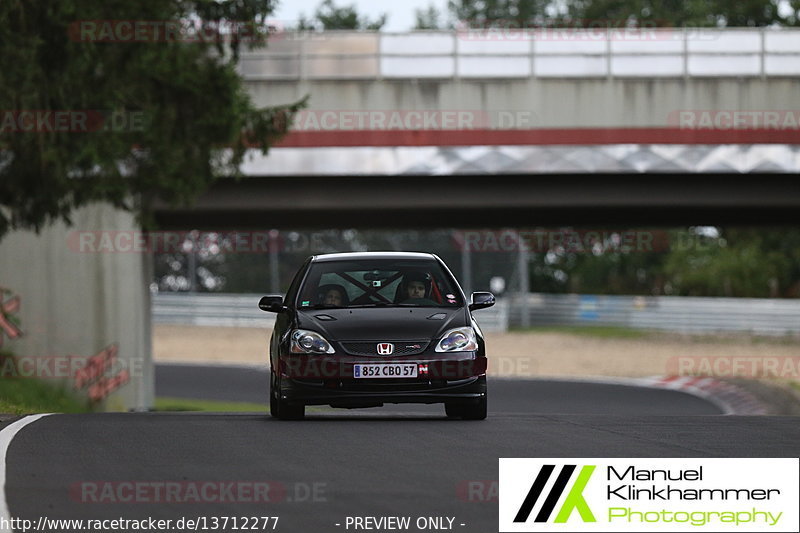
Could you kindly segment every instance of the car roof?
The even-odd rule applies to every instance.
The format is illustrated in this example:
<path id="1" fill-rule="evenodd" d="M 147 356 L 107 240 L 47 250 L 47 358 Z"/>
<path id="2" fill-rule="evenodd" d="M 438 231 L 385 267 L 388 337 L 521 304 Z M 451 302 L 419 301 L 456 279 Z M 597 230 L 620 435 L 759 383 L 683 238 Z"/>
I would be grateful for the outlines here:
<path id="1" fill-rule="evenodd" d="M 322 262 L 345 261 L 373 259 L 408 260 L 438 260 L 437 256 L 429 253 L 411 252 L 351 252 L 316 255 L 312 257 L 312 262 Z"/>

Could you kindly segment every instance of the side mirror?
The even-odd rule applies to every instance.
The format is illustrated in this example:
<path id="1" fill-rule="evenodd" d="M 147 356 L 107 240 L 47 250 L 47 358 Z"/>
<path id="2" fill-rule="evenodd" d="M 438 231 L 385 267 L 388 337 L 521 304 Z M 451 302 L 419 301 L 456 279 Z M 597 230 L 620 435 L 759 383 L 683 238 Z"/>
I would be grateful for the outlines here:
<path id="1" fill-rule="evenodd" d="M 258 306 L 262 311 L 280 313 L 287 309 L 283 304 L 283 297 L 280 295 L 268 295 L 262 297 L 259 302 Z"/>
<path id="2" fill-rule="evenodd" d="M 470 311 L 491 307 L 495 304 L 495 299 L 494 295 L 490 292 L 473 292 L 471 296 L 472 301 L 469 305 Z"/>

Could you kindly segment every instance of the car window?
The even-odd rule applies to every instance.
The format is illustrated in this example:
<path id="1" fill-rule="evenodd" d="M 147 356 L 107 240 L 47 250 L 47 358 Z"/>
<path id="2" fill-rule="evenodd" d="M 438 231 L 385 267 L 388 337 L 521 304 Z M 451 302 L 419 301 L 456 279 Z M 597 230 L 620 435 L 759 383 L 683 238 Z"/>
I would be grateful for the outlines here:
<path id="1" fill-rule="evenodd" d="M 308 259 L 295 275 L 287 291 L 284 301 L 285 304 L 293 302 L 296 296 L 300 282 L 305 272 L 308 263 Z"/>
<path id="2" fill-rule="evenodd" d="M 463 305 L 460 291 L 451 276 L 435 261 L 409 261 L 372 260 L 368 261 L 333 261 L 313 263 L 300 294 L 299 307 L 360 307 L 407 306 L 430 307 L 457 307 Z"/>

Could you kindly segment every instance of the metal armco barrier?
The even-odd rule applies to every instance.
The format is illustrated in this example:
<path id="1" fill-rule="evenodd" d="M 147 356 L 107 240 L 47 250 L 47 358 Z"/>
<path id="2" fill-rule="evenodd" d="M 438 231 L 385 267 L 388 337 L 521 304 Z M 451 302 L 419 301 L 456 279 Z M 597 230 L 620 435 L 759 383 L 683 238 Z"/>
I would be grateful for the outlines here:
<path id="1" fill-rule="evenodd" d="M 255 327 L 272 327 L 275 320 L 275 314 L 262 311 L 257 307 L 262 294 L 220 294 L 186 293 L 160 293 L 153 296 L 152 316 L 154 324 L 171 324 L 209 326 Z"/>
<path id="2" fill-rule="evenodd" d="M 261 294 L 160 293 L 153 296 L 152 316 L 154 324 L 168 324 L 210 326 L 254 327 L 273 327 L 275 318 L 274 314 L 261 311 L 257 306 Z M 494 307 L 474 312 L 476 319 L 484 331 L 506 331 L 508 326 L 508 302 L 500 300 Z"/>
<path id="3" fill-rule="evenodd" d="M 537 294 L 529 294 L 523 303 L 527 304 L 531 326 L 564 325 L 609 325 L 643 329 L 663 330 L 681 332 L 745 332 L 769 335 L 800 334 L 800 300 L 794 299 L 716 298 L 706 297 L 665 297 Z M 508 320 L 512 326 L 521 325 L 523 301 L 513 297 Z"/>
<path id="4" fill-rule="evenodd" d="M 800 334 L 800 300 L 781 299 L 617 296 L 544 294 L 530 293 L 526 299 L 531 326 L 578 325 L 609 325 L 634 328 L 686 332 L 745 332 L 771 335 Z M 153 321 L 157 324 L 180 324 L 205 326 L 272 327 L 275 316 L 257 309 L 259 294 L 161 294 L 153 296 Z M 499 299 L 494 307 L 475 312 L 475 317 L 482 329 L 488 332 L 506 331 L 509 326 L 520 326 L 524 303 L 517 295 Z"/>

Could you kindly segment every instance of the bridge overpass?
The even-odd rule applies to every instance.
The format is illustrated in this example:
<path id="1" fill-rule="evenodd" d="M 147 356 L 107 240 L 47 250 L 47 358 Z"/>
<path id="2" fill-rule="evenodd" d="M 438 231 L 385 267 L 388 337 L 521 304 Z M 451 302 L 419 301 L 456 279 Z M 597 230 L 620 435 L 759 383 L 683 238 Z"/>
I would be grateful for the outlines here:
<path id="1" fill-rule="evenodd" d="M 166 228 L 211 228 L 293 226 L 405 226 L 550 224 L 608 222 L 631 224 L 791 223 L 800 204 L 800 191 L 793 175 L 800 171 L 800 111 L 800 31 L 765 29 L 659 29 L 637 30 L 471 30 L 393 34 L 361 32 L 281 33 L 265 49 L 244 54 L 239 68 L 257 105 L 281 105 L 309 95 L 309 107 L 296 118 L 292 133 L 265 157 L 255 152 L 242 169 L 249 178 L 233 183 L 222 179 L 191 208 L 157 207 L 157 220 Z"/>

